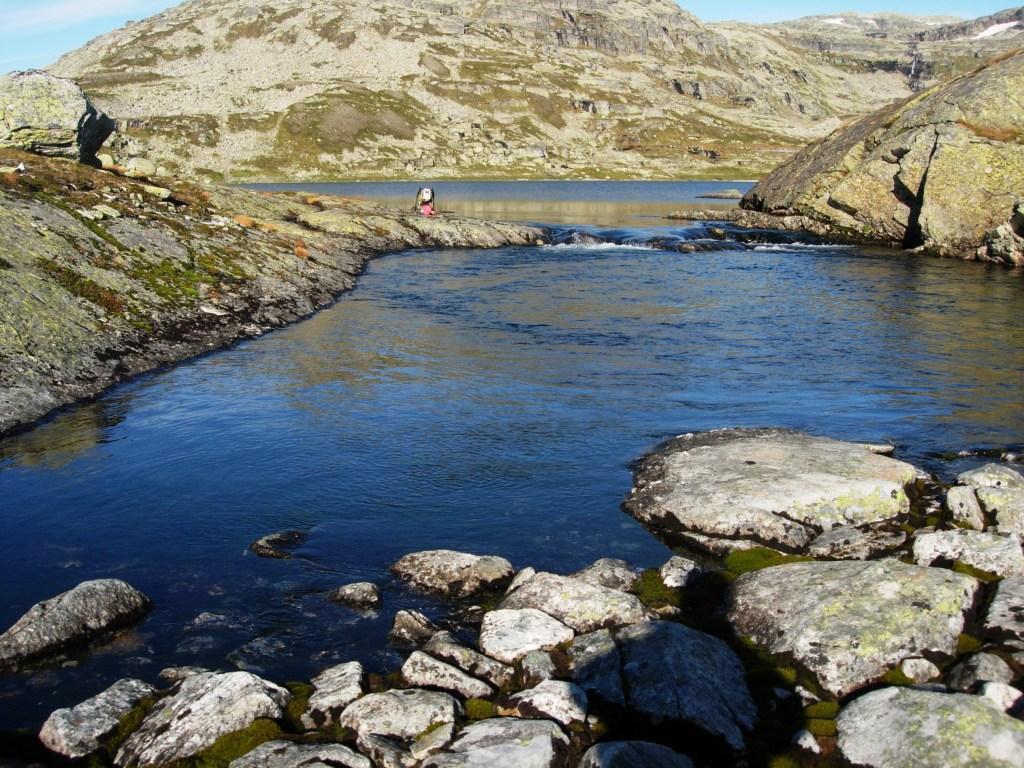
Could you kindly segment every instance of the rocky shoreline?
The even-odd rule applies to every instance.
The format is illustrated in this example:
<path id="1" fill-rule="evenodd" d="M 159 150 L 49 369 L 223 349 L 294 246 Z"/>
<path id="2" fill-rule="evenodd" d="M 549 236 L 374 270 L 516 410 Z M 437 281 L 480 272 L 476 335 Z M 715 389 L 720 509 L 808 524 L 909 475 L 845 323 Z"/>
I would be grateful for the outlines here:
<path id="1" fill-rule="evenodd" d="M 639 462 L 626 510 L 673 542 L 681 533 L 692 546 L 657 568 L 641 570 L 621 560 L 603 559 L 569 575 L 517 568 L 504 558 L 443 550 L 410 553 L 392 565 L 391 573 L 409 588 L 447 602 L 451 612 L 441 627 L 415 611 L 397 610 L 389 642 L 407 654 L 399 669 L 378 675 L 353 660 L 325 668 L 308 683 L 275 683 L 248 672 L 179 667 L 160 672 L 161 684 L 126 678 L 85 702 L 51 713 L 34 747 L 22 745 L 21 764 L 87 760 L 90 766 L 206 768 L 289 768 L 312 765 L 419 768 L 498 765 L 513 768 L 688 766 L 1015 766 L 1024 761 L 1024 622 L 1024 476 L 1007 463 L 990 463 L 960 474 L 951 487 L 891 455 L 891 446 L 839 442 L 781 429 L 727 430 L 678 436 Z M 8 671 L 26 663 L 59 663 L 63 651 L 146 613 L 148 600 L 122 581 L 89 581 L 33 608 L 0 638 L 0 662 Z M 323 597 L 360 609 L 381 604 L 376 584 L 344 584 Z M 292 537 L 267 535 L 256 550 L 272 566 Z"/>

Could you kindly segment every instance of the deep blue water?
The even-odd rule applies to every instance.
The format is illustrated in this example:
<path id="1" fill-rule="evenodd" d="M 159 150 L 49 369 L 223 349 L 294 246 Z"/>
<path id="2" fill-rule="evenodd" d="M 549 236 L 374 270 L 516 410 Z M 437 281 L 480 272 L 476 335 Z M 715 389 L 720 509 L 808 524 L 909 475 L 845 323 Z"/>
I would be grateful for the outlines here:
<path id="1" fill-rule="evenodd" d="M 629 463 L 664 438 L 685 431 L 728 426 L 782 425 L 840 438 L 895 442 L 901 455 L 947 477 L 961 467 L 936 458 L 941 451 L 1019 444 L 1024 436 L 1024 276 L 1001 268 L 851 248 L 708 242 L 702 229 L 654 226 L 591 233 L 631 243 L 403 253 L 373 261 L 356 290 L 306 322 L 127 383 L 22 435 L 0 442 L 0 511 L 3 521 L 0 626 L 9 626 L 33 603 L 95 576 L 123 577 L 155 599 L 156 609 L 139 628 L 71 666 L 0 678 L 0 728 L 37 727 L 53 708 L 72 704 L 128 674 L 151 680 L 169 664 L 244 665 L 279 681 L 304 678 L 332 662 L 360 658 L 373 670 L 388 671 L 400 658 L 384 644 L 395 610 L 412 605 L 442 617 L 445 606 L 411 595 L 387 575 L 388 564 L 411 550 L 446 547 L 507 556 L 516 564 L 568 572 L 603 556 L 621 556 L 645 567 L 661 563 L 669 551 L 618 509 L 630 486 Z M 385 604 L 377 617 L 364 617 L 325 601 L 324 591 L 356 578 L 381 583 Z M 309 539 L 289 561 L 259 559 L 245 550 L 261 534 L 288 528 L 309 530 Z M 670 248 L 685 239 L 715 250 L 685 254 Z M 202 611 L 220 615 L 213 625 L 190 626 Z M 669 249 L 642 247 L 653 238 Z"/>

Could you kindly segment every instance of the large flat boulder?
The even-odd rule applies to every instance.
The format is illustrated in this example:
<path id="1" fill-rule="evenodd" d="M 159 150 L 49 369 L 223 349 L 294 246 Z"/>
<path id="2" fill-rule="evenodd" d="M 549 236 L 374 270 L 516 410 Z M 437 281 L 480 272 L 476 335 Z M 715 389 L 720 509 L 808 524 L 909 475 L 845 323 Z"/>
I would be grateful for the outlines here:
<path id="1" fill-rule="evenodd" d="M 777 566 L 745 574 L 731 586 L 728 602 L 728 617 L 735 630 L 774 654 L 789 655 L 814 674 L 823 688 L 840 698 L 878 679 L 905 658 L 921 656 L 925 652 L 952 654 L 964 625 L 964 612 L 972 606 L 980 584 L 974 579 L 948 570 L 907 565 L 893 559 L 867 562 L 849 561 L 797 563 Z"/>
<path id="2" fill-rule="evenodd" d="M 391 570 L 396 576 L 422 591 L 456 598 L 469 597 L 483 591 L 499 588 L 508 584 L 516 573 L 510 562 L 504 558 L 493 556 L 479 556 L 473 554 L 441 549 L 417 552 L 406 555 L 391 566 Z"/>
<path id="3" fill-rule="evenodd" d="M 75 759 L 84 757 L 100 749 L 104 741 L 115 732 L 122 718 L 144 699 L 156 693 L 152 685 L 136 679 L 123 679 L 95 696 L 88 699 L 71 708 L 58 709 L 49 716 L 39 734 L 39 741 L 50 750 L 66 758 Z"/>
<path id="4" fill-rule="evenodd" d="M 160 700 L 147 715 L 138 729 L 127 738 L 116 752 L 114 763 L 117 768 L 135 768 L 139 766 L 155 766 L 190 757 L 210 746 L 221 736 L 246 728 L 259 718 L 281 718 L 291 697 L 288 691 L 248 672 L 237 671 L 226 673 L 202 673 L 186 678 L 174 695 Z"/>
<path id="5" fill-rule="evenodd" d="M 0 637 L 0 668 L 14 667 L 23 662 L 55 654 L 67 648 L 85 643 L 109 631 L 126 625 L 144 616 L 150 609 L 152 604 L 146 596 L 122 580 L 100 579 L 81 583 L 70 590 L 36 604 Z"/>
<path id="6" fill-rule="evenodd" d="M 551 649 L 573 640 L 574 634 L 571 628 L 544 612 L 531 608 L 520 609 L 501 609 L 489 612 L 483 618 L 479 640 L 480 648 L 486 655 L 506 664 L 513 664 L 532 651 Z"/>
<path id="7" fill-rule="evenodd" d="M 557 725 L 547 720 L 524 720 L 516 718 L 493 718 L 470 725 L 464 729 L 446 751 L 430 757 L 422 763 L 422 768 L 531 768 L 563 768 L 566 764 L 569 749 L 569 740 Z"/>
<path id="8" fill-rule="evenodd" d="M 415 689 L 401 690 L 392 690 L 369 694 L 355 701 L 344 711 L 339 719 L 341 725 L 354 731 L 361 736 L 376 735 L 409 742 L 435 725 L 454 722 L 461 708 L 453 697 L 445 693 Z"/>
<path id="9" fill-rule="evenodd" d="M 859 697 L 842 710 L 837 720 L 839 749 L 850 763 L 868 768 L 1008 768 L 1024 765 L 1024 723 L 1005 714 L 983 697 L 964 694 L 946 693 L 892 687 L 876 690 Z"/>
<path id="10" fill-rule="evenodd" d="M 738 752 L 744 748 L 744 733 L 754 727 L 757 710 L 746 684 L 744 668 L 735 653 L 720 639 L 674 622 L 655 621 L 623 628 L 616 636 L 622 660 L 622 674 L 629 709 L 656 722 L 673 721 L 686 723 L 723 740 L 732 749 Z"/>
<path id="11" fill-rule="evenodd" d="M 503 609 L 537 609 L 554 617 L 578 632 L 590 632 L 598 629 L 636 623 L 645 620 L 646 614 L 642 602 L 633 595 L 571 577 L 542 572 L 538 572 L 503 599 L 499 607 Z"/>
<path id="12" fill-rule="evenodd" d="M 37 69 L 0 76 L 0 147 L 10 147 L 46 155 L 93 161 L 98 150 L 114 129 L 114 122 L 90 102 L 79 86 L 69 79 L 57 77 Z"/>
<path id="13" fill-rule="evenodd" d="M 805 549 L 821 532 L 840 525 L 855 526 L 895 518 L 910 511 L 905 488 L 918 474 L 912 465 L 873 453 L 868 446 L 777 429 L 726 429 L 677 437 L 640 462 L 625 509 L 642 523 L 677 534 L 694 533 L 693 541 L 699 544 L 701 537 L 758 543 L 793 550 Z"/>

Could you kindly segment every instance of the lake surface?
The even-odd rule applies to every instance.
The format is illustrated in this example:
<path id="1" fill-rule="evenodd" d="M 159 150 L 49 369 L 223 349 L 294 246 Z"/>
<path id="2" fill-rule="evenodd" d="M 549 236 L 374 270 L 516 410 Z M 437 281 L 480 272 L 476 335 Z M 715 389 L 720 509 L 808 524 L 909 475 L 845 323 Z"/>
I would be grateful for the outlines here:
<path id="1" fill-rule="evenodd" d="M 360 658 L 371 671 L 390 671 L 401 658 L 385 644 L 395 610 L 412 606 L 440 619 L 446 606 L 408 593 L 387 574 L 388 565 L 410 550 L 443 547 L 504 555 L 517 565 L 569 572 L 603 556 L 623 557 L 641 566 L 659 565 L 670 552 L 618 509 L 631 484 L 629 463 L 662 440 L 680 432 L 730 426 L 782 425 L 840 438 L 894 442 L 900 455 L 948 478 L 978 459 L 943 461 L 943 451 L 1019 445 L 1024 435 L 1024 277 L 1003 268 L 849 248 L 784 243 L 765 232 L 763 242 L 715 242 L 704 227 L 669 226 L 654 217 L 644 225 L 557 230 L 558 246 L 409 252 L 374 260 L 356 290 L 308 321 L 129 382 L 22 435 L 0 442 L 0 513 L 3 521 L 0 625 L 8 627 L 32 604 L 92 577 L 121 577 L 153 597 L 157 607 L 147 620 L 102 649 L 61 666 L 0 678 L 0 730 L 38 727 L 50 711 L 90 696 L 124 675 L 156 682 L 159 669 L 182 664 L 254 669 L 277 681 L 306 678 L 331 663 Z M 381 584 L 384 604 L 378 615 L 364 616 L 325 601 L 326 590 L 364 578 Z M 284 528 L 310 531 L 293 560 L 266 560 L 246 552 L 254 538 Z"/>

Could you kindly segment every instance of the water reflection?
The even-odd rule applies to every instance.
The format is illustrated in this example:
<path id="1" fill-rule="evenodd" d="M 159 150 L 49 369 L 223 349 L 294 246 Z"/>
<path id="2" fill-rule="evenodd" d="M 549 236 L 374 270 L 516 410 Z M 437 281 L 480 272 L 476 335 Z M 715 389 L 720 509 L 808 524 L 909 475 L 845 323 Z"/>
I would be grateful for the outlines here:
<path id="1" fill-rule="evenodd" d="M 86 455 L 106 439 L 107 432 L 124 421 L 129 404 L 121 399 L 110 398 L 77 406 L 71 410 L 60 412 L 56 416 L 30 431 L 20 433 L 0 441 L 0 470 L 5 466 L 29 467 L 52 470 L 59 469 Z"/>

